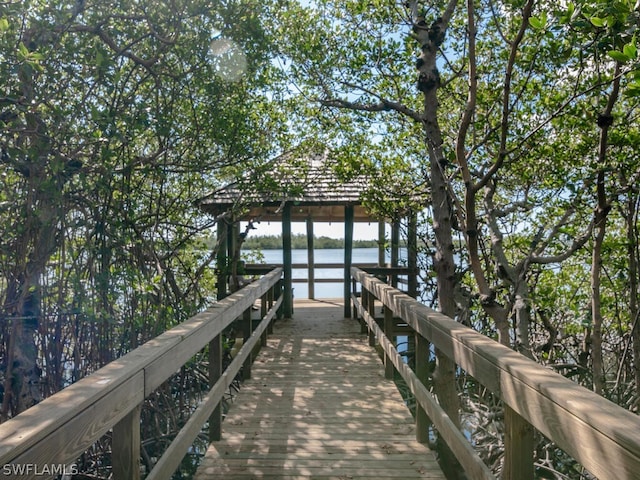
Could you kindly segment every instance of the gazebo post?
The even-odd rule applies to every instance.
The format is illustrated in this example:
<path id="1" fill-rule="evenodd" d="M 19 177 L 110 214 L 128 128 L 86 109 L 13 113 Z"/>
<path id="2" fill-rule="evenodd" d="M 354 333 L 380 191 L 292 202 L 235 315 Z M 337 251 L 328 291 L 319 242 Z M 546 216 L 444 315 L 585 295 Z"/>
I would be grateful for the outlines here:
<path id="1" fill-rule="evenodd" d="M 217 226 L 216 233 L 218 242 L 218 248 L 216 260 L 217 274 L 217 278 L 216 282 L 217 286 L 217 299 L 218 301 L 227 296 L 227 226 L 226 219 L 217 221 Z"/>
<path id="2" fill-rule="evenodd" d="M 228 270 L 227 275 L 232 275 L 231 282 L 228 283 L 228 287 L 230 287 L 231 293 L 235 292 L 238 288 L 237 282 L 238 266 L 239 259 L 236 255 L 239 241 L 240 227 L 239 221 L 234 218 L 232 218 L 226 229 L 227 233 L 227 246 Z"/>
<path id="3" fill-rule="evenodd" d="M 314 254 L 314 231 L 313 220 L 310 214 L 306 220 L 307 243 L 308 265 L 308 299 L 315 299 L 315 277 Z"/>
<path id="4" fill-rule="evenodd" d="M 386 263 L 385 260 L 385 241 L 386 225 L 384 219 L 378 222 L 378 267 L 384 267 Z"/>
<path id="5" fill-rule="evenodd" d="M 293 300 L 292 277 L 292 248 L 291 225 L 291 204 L 287 201 L 283 209 L 282 224 L 283 260 L 284 276 L 284 285 L 283 312 L 284 318 L 292 318 L 293 314 Z"/>
<path id="6" fill-rule="evenodd" d="M 394 217 L 392 225 L 391 246 L 391 267 L 399 267 L 399 254 L 400 232 L 400 224 L 399 219 L 395 218 Z M 395 288 L 397 288 L 398 284 L 397 274 L 391 274 L 391 285 Z"/>
<path id="7" fill-rule="evenodd" d="M 354 205 L 346 205 L 344 211 L 345 238 L 344 255 L 344 318 L 351 318 L 351 309 L 350 305 L 351 293 L 351 273 L 353 240 L 354 220 Z"/>
<path id="8" fill-rule="evenodd" d="M 417 274 L 417 215 L 412 209 L 409 213 L 407 239 L 407 247 L 408 259 L 407 264 L 410 271 L 408 277 L 408 293 L 412 298 L 417 298 L 418 289 Z"/>

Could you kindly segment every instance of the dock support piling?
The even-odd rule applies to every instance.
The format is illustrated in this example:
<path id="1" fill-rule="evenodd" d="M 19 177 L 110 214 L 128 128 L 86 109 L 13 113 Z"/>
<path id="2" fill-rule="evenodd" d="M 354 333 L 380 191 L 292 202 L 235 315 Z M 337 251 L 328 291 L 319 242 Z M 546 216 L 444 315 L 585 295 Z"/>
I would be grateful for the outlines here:
<path id="1" fill-rule="evenodd" d="M 351 318 L 350 297 L 350 285 L 351 275 L 352 255 L 353 241 L 354 219 L 354 205 L 346 205 L 344 212 L 345 239 L 344 254 L 344 318 Z"/>
<path id="2" fill-rule="evenodd" d="M 307 243 L 308 269 L 308 299 L 315 299 L 315 282 L 314 249 L 314 232 L 313 219 L 309 216 L 306 221 Z"/>
<path id="3" fill-rule="evenodd" d="M 415 346 L 415 372 L 418 379 L 423 385 L 427 385 L 429 373 L 429 353 L 430 343 L 423 337 L 416 333 Z M 429 431 L 431 422 L 424 408 L 417 402 L 416 409 L 416 440 L 421 443 L 429 443 Z"/>
<path id="4" fill-rule="evenodd" d="M 209 387 L 212 389 L 222 374 L 222 360 L 223 354 L 222 339 L 222 335 L 217 335 L 209 344 Z M 221 439 L 222 425 L 222 412 L 221 403 L 217 404 L 209 418 L 209 442 L 218 441 Z"/>
<path id="5" fill-rule="evenodd" d="M 282 225 L 283 258 L 284 268 L 284 288 L 283 311 L 284 318 L 291 318 L 293 315 L 293 299 L 292 276 L 292 251 L 291 216 L 291 205 L 286 203 L 283 210 Z"/>
<path id="6" fill-rule="evenodd" d="M 391 309 L 384 305 L 384 328 L 383 328 L 385 335 L 392 342 L 394 337 L 394 332 L 395 322 L 393 312 Z M 393 379 L 394 375 L 394 367 L 393 363 L 386 353 L 384 357 L 385 375 L 385 379 Z"/>

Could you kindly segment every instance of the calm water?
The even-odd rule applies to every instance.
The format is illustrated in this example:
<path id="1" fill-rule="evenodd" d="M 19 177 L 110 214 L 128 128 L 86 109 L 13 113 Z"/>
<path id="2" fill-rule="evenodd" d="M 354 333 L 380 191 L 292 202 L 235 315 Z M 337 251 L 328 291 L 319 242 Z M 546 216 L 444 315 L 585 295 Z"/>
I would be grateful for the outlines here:
<path id="1" fill-rule="evenodd" d="M 343 264 L 344 260 L 344 249 L 314 249 L 314 260 L 316 264 L 326 263 Z M 315 283 L 315 298 L 341 298 L 343 294 L 343 281 L 332 283 Z M 354 264 L 363 263 L 378 264 L 378 248 L 354 248 L 352 255 Z M 283 255 L 282 250 L 262 250 L 263 262 L 269 264 L 283 264 Z M 342 267 L 335 269 L 315 269 L 315 278 L 342 278 L 344 273 Z M 307 249 L 293 249 L 292 254 L 292 263 L 297 264 L 307 264 Z M 294 298 L 308 298 L 308 285 L 304 283 L 293 283 Z M 292 273 L 293 279 L 307 279 L 307 268 L 303 269 L 293 269 Z M 402 248 L 400 254 L 400 262 L 406 256 Z M 387 252 L 385 261 L 390 262 L 389 252 Z M 242 252 L 250 256 L 250 252 Z M 249 262 L 256 261 L 250 258 Z"/>

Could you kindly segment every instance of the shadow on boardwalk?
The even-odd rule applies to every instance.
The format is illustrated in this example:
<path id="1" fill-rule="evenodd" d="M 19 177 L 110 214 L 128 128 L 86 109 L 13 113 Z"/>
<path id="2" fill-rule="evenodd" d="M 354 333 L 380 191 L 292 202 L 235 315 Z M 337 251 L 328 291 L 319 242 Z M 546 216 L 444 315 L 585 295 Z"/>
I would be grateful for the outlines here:
<path id="1" fill-rule="evenodd" d="M 211 445 L 196 475 L 195 480 L 223 479 L 333 479 L 396 478 L 405 480 L 422 478 L 445 479 L 432 453 L 426 446 L 415 441 L 413 420 L 393 382 L 384 379 L 383 368 L 373 348 L 368 346 L 366 335 L 361 335 L 358 322 L 352 319 L 343 319 L 342 301 L 297 301 L 293 318 L 278 321 L 271 336 L 252 367 L 252 378 L 246 381 L 223 424 L 223 440 Z"/>

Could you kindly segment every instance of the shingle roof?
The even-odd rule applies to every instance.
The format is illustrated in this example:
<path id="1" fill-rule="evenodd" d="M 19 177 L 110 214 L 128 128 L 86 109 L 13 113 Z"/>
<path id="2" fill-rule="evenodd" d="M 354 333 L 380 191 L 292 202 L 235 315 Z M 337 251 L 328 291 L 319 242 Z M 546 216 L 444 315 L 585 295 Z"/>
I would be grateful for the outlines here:
<path id="1" fill-rule="evenodd" d="M 344 217 L 344 206 L 354 206 L 355 222 L 366 222 L 374 220 L 363 206 L 363 196 L 375 186 L 372 178 L 364 174 L 350 175 L 348 180 L 344 180 L 336 172 L 342 165 L 333 160 L 327 152 L 319 154 L 309 154 L 302 156 L 284 155 L 273 160 L 261 168 L 246 175 L 237 181 L 229 184 L 211 193 L 198 202 L 200 208 L 206 212 L 219 215 L 239 207 L 242 219 L 280 220 L 285 203 L 292 205 L 292 221 L 300 221 L 311 218 L 317 221 L 341 221 Z M 394 193 L 401 184 L 389 186 L 382 194 L 390 201 L 406 198 L 407 194 L 403 195 Z"/>
<path id="2" fill-rule="evenodd" d="M 210 213 L 219 214 L 229 210 L 236 205 L 243 205 L 250 208 L 248 215 L 257 215 L 260 206 L 262 216 L 279 216 L 281 206 L 290 201 L 298 210 L 298 217 L 311 215 L 322 221 L 328 221 L 335 216 L 342 217 L 341 210 L 324 208 L 324 213 L 320 214 L 322 207 L 337 207 L 349 205 L 360 206 L 362 195 L 371 184 L 370 179 L 363 175 L 358 175 L 347 181 L 340 179 L 336 173 L 331 162 L 326 154 L 318 154 L 307 157 L 306 161 L 289 163 L 279 159 L 270 163 L 266 172 L 256 172 L 211 193 L 199 202 L 200 208 Z M 368 215 L 358 211 L 359 220 L 370 219 Z M 314 210 L 302 207 L 319 207 Z"/>

